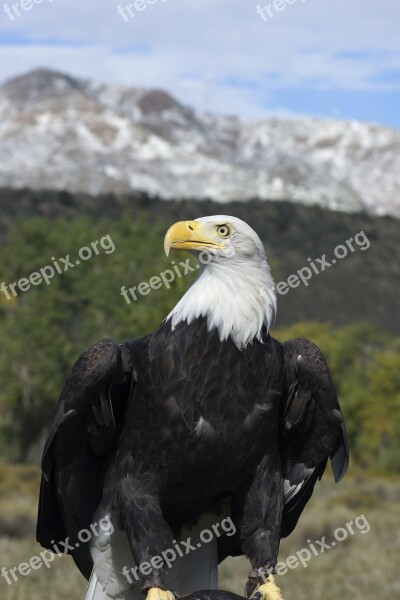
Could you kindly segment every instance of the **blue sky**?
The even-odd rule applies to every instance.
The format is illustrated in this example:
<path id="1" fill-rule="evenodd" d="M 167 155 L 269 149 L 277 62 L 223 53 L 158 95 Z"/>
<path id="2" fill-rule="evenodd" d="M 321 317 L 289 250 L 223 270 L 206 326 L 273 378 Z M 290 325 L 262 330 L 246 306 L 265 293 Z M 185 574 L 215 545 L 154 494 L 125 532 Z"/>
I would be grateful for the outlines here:
<path id="1" fill-rule="evenodd" d="M 259 2 L 251 0 L 148 0 L 130 0 L 32 0 L 30 10 L 18 9 L 19 17 L 11 7 L 17 0 L 0 3 L 0 81 L 40 66 L 46 66 L 73 74 L 115 83 L 166 88 L 182 101 L 200 110 L 247 116 L 261 116 L 273 113 L 364 120 L 400 128 L 400 0 L 266 0 Z M 136 1 L 145 9 L 141 11 L 133 7 L 133 19 L 124 7 Z M 12 20 L 5 10 L 5 4 L 11 11 Z M 123 15 L 118 13 L 118 4 L 123 7 Z M 257 13 L 257 5 L 263 8 L 262 15 Z"/>

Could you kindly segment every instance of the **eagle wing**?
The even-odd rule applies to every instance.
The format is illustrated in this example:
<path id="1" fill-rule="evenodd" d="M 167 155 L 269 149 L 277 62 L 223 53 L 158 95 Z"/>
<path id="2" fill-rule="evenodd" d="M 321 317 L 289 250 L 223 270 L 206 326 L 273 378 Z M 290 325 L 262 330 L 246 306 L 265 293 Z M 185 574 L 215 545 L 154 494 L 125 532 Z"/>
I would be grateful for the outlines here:
<path id="1" fill-rule="evenodd" d="M 92 567 L 89 544 L 81 544 L 78 535 L 83 529 L 88 529 L 92 523 L 93 514 L 101 499 L 105 474 L 108 464 L 108 460 L 120 432 L 129 398 L 134 384 L 133 369 L 134 341 L 119 345 L 108 339 L 103 339 L 88 347 L 74 364 L 60 395 L 43 453 L 42 470 L 37 527 L 37 540 L 43 546 L 54 551 L 55 544 L 61 552 L 66 551 L 71 554 L 83 575 L 89 579 Z M 68 540 L 68 548 L 64 549 L 58 542 Z"/>
<path id="2" fill-rule="evenodd" d="M 348 442 L 343 417 L 334 386 L 326 361 L 318 347 L 310 341 L 301 339 L 293 339 L 282 344 L 287 384 L 285 398 L 281 406 L 279 442 L 284 479 L 285 505 L 283 513 L 281 537 L 285 537 L 292 532 L 305 506 L 312 494 L 316 481 L 322 477 L 329 457 L 330 457 L 335 481 L 339 482 L 346 473 L 349 462 Z"/>

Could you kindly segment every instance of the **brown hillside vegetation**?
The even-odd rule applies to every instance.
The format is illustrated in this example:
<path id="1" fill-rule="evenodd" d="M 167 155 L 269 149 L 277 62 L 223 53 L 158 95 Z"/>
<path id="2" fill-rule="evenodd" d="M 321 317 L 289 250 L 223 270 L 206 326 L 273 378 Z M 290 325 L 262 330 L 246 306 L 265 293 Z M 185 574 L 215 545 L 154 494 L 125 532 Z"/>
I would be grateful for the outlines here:
<path id="1" fill-rule="evenodd" d="M 398 597 L 400 590 L 396 560 L 400 552 L 400 479 L 385 480 L 353 473 L 337 486 L 333 485 L 331 476 L 327 471 L 293 534 L 282 542 L 280 560 L 292 565 L 296 562 L 296 554 L 310 548 L 309 539 L 318 550 L 318 541 L 325 535 L 325 543 L 330 545 L 335 539 L 335 530 L 340 540 L 347 533 L 346 539 L 310 559 L 305 568 L 299 564 L 277 579 L 286 600 L 335 600 L 339 599 L 360 600 L 392 600 Z M 38 555 L 41 549 L 34 539 L 38 478 L 38 468 L 29 466 L 13 467 L 1 465 L 0 474 L 0 565 L 9 569 Z M 86 583 L 75 567 L 71 557 L 55 557 L 48 570 L 45 565 L 8 586 L 4 578 L 0 578 L 0 597 L 5 600 L 82 600 Z M 226 559 L 221 567 L 219 588 L 242 594 L 249 566 L 245 558 Z"/>

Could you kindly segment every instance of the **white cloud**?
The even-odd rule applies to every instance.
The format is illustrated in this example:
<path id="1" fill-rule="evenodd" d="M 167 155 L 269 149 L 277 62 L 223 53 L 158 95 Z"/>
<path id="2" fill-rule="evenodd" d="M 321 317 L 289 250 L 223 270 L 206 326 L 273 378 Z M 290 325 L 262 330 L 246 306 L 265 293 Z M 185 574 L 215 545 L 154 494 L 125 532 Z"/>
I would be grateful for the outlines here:
<path id="1" fill-rule="evenodd" d="M 260 114 L 265 111 L 271 93 L 282 88 L 309 85 L 316 88 L 337 88 L 345 90 L 374 90 L 395 87 L 395 82 L 381 76 L 400 70 L 400 37 L 397 32 L 400 19 L 400 3 L 396 0 L 308 0 L 289 5 L 265 24 L 256 13 L 257 1 L 241 0 L 159 0 L 127 23 L 117 13 L 118 2 L 93 0 L 44 0 L 12 22 L 1 13 L 0 30 L 6 43 L 0 44 L 1 60 L 0 75 L 2 79 L 38 66 L 49 66 L 79 75 L 128 84 L 165 87 L 188 103 L 218 111 Z M 144 48 L 140 51 L 128 50 L 136 47 Z M 271 0 L 263 0 L 259 4 L 268 4 Z M 128 4 L 128 0 L 122 0 L 121 5 Z"/>

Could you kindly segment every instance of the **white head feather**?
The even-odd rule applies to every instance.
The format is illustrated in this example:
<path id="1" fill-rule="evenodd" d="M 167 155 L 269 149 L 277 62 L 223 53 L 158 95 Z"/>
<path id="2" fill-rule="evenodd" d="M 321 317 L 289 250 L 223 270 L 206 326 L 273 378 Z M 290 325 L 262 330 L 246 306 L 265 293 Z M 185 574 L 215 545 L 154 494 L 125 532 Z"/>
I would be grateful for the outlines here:
<path id="1" fill-rule="evenodd" d="M 168 316 L 166 320 L 170 319 L 173 330 L 180 322 L 185 321 L 189 324 L 199 317 L 207 317 L 208 331 L 217 328 L 221 342 L 231 337 L 238 348 L 242 348 L 255 339 L 261 339 L 263 326 L 269 329 L 276 312 L 276 298 L 275 287 L 262 243 L 255 231 L 246 223 L 238 218 L 224 215 L 197 218 L 197 221 L 210 226 L 210 231 L 214 230 L 217 225 L 228 224 L 232 232 L 229 238 L 222 240 L 218 238 L 218 243 L 223 243 L 224 249 L 211 251 L 211 260 L 205 265 L 201 252 L 193 252 L 199 259 L 201 271 L 199 276 Z"/>

